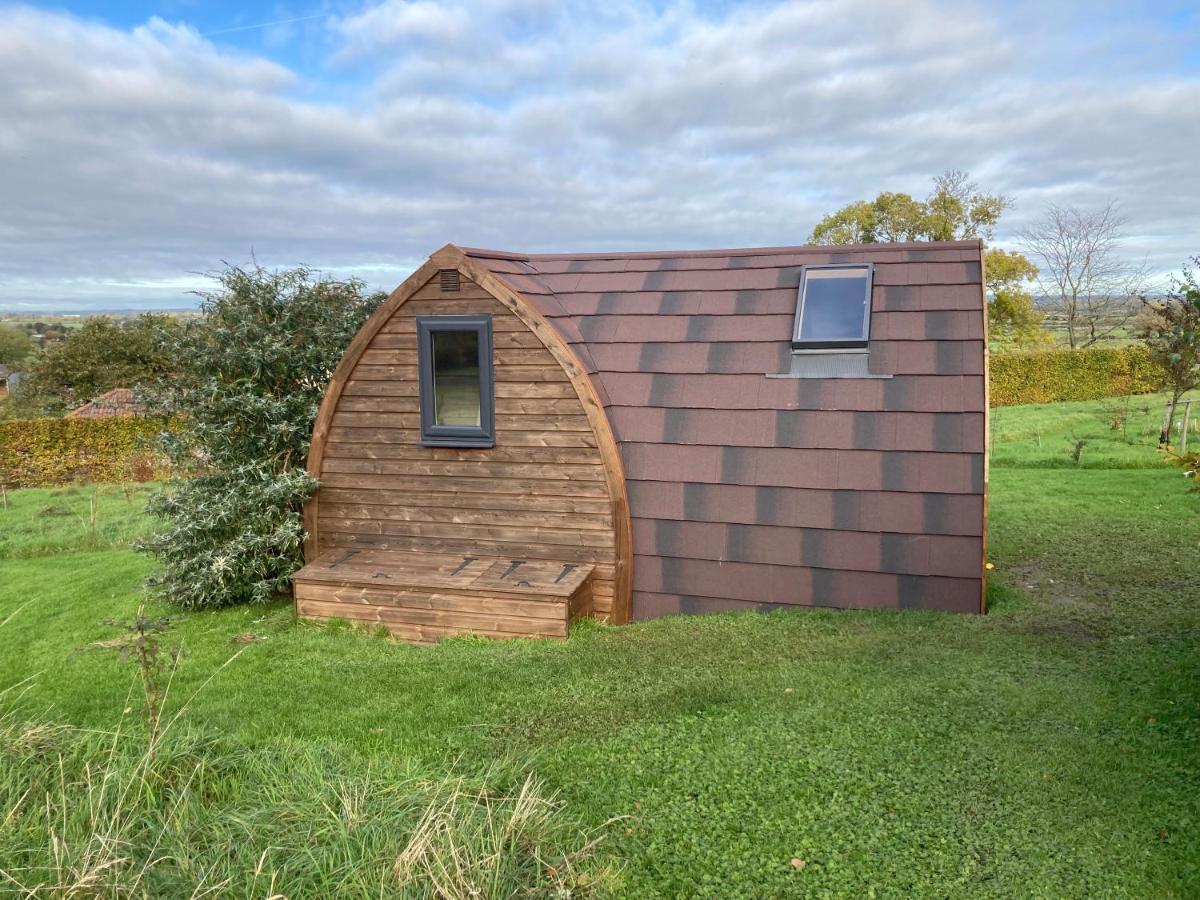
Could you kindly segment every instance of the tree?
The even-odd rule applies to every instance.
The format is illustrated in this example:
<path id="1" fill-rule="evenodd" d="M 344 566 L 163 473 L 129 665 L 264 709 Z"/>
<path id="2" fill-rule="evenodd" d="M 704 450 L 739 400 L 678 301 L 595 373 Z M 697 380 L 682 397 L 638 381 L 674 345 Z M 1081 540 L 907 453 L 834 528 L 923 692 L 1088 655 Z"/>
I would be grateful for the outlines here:
<path id="1" fill-rule="evenodd" d="M 1001 215 L 1012 203 L 1006 196 L 984 194 L 964 171 L 949 170 L 934 179 L 934 189 L 925 201 L 917 201 L 908 194 L 883 192 L 872 201 L 856 201 L 825 217 L 815 226 L 809 240 L 816 244 L 880 243 L 922 240 L 964 240 L 990 237 Z M 1037 268 L 1020 253 L 989 249 L 985 258 L 986 279 L 994 294 L 988 306 L 990 328 L 1003 340 L 1024 348 L 1048 341 L 1050 335 L 1040 326 L 1045 315 L 1037 310 L 1023 284 L 1037 275 Z"/>
<path id="2" fill-rule="evenodd" d="M 825 217 L 815 226 L 809 240 L 813 244 L 878 243 L 924 240 L 960 240 L 984 237 L 989 239 L 1000 216 L 1012 203 L 1006 196 L 983 194 L 964 171 L 949 170 L 934 179 L 934 189 L 926 200 L 920 201 L 905 193 L 881 193 L 872 201 L 856 201 Z"/>
<path id="3" fill-rule="evenodd" d="M 1145 268 L 1132 266 L 1120 257 L 1122 230 L 1126 222 L 1114 202 L 1095 210 L 1050 205 L 1042 218 L 1021 231 L 1021 242 L 1026 250 L 1042 261 L 1041 290 L 1049 297 L 1053 310 L 1062 317 L 1071 349 L 1088 347 L 1124 328 L 1137 311 L 1136 298 L 1144 291 Z"/>
<path id="4" fill-rule="evenodd" d="M 927 212 L 924 204 L 908 194 L 883 192 L 872 201 L 857 201 L 822 219 L 813 230 L 809 242 L 821 244 L 874 243 L 920 240 L 923 236 L 927 227 Z"/>
<path id="5" fill-rule="evenodd" d="M 1011 199 L 1002 195 L 988 195 L 981 193 L 976 183 L 971 181 L 967 173 L 960 170 L 949 170 L 934 179 L 934 190 L 926 201 L 926 233 L 929 240 L 962 240 L 980 238 L 991 239 L 994 227 L 1003 213 L 1012 203 Z"/>
<path id="6" fill-rule="evenodd" d="M 1046 315 L 1034 306 L 1032 296 L 1024 285 L 1035 280 L 1038 273 L 1038 268 L 1021 253 L 994 248 L 987 251 L 985 257 L 986 281 L 993 295 L 988 305 L 989 335 L 1001 345 L 1008 344 L 1024 349 L 1051 342 L 1052 337 L 1041 325 Z"/>
<path id="7" fill-rule="evenodd" d="M 1140 318 L 1140 332 L 1154 359 L 1163 370 L 1171 395 L 1159 440 L 1160 446 L 1168 445 L 1171 427 L 1180 398 L 1188 391 L 1200 387 L 1200 288 L 1194 271 L 1185 266 L 1181 277 L 1175 281 L 1164 299 L 1156 300 L 1143 299 L 1143 312 Z M 1200 256 L 1191 258 L 1194 265 L 1200 265 Z"/>
<path id="8" fill-rule="evenodd" d="M 865 201 L 856 201 L 821 219 L 814 228 L 809 238 L 809 242 L 815 244 L 857 244 L 874 242 L 875 212 L 872 204 Z"/>
<path id="9" fill-rule="evenodd" d="M 179 372 L 153 392 L 163 411 L 180 417 L 185 430 L 164 436 L 164 447 L 180 473 L 167 492 L 151 501 L 150 509 L 166 526 L 139 548 L 156 556 L 160 566 L 149 582 L 150 590 L 184 608 L 211 608 L 246 602 L 262 602 L 287 589 L 289 576 L 300 564 L 304 536 L 300 509 L 317 485 L 305 470 L 313 424 L 327 382 L 354 334 L 384 298 L 382 294 L 365 295 L 361 281 L 333 281 L 304 268 L 282 271 L 230 267 L 218 275 L 219 290 L 201 295 L 202 319 L 186 323 L 169 336 L 165 351 L 179 361 Z"/>
<path id="10" fill-rule="evenodd" d="M 33 343 L 25 331 L 15 327 L 6 325 L 0 325 L 0 365 L 10 368 L 18 367 L 33 353 Z"/>
<path id="11" fill-rule="evenodd" d="M 58 413 L 87 402 L 115 387 L 135 387 L 158 379 L 172 371 L 175 362 L 163 348 L 161 333 L 176 327 L 173 317 L 147 313 L 128 323 L 119 323 L 106 316 L 88 317 L 80 328 L 70 332 L 60 341 L 46 345 L 30 364 L 27 376 L 22 382 L 17 397 L 18 406 L 26 411 Z"/>

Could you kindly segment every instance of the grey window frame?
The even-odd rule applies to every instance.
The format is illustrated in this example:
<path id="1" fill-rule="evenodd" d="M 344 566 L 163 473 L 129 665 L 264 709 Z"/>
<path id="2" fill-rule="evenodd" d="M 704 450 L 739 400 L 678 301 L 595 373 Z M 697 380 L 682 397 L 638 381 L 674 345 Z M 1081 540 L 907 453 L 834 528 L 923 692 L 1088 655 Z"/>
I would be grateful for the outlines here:
<path id="1" fill-rule="evenodd" d="M 861 350 L 869 345 L 874 266 L 872 262 L 859 262 L 815 265 L 806 265 L 801 267 L 796 306 L 791 338 L 792 351 L 817 350 Z M 803 318 L 805 295 L 809 271 L 834 269 L 863 269 L 866 274 L 863 338 L 836 340 L 801 340 L 799 336 Z"/>
<path id="2" fill-rule="evenodd" d="M 489 448 L 495 446 L 493 330 L 491 315 L 416 316 L 417 328 L 421 445 L 426 446 L 473 448 Z M 433 334 L 448 331 L 475 331 L 478 335 L 480 392 L 480 426 L 441 425 L 435 422 Z"/>

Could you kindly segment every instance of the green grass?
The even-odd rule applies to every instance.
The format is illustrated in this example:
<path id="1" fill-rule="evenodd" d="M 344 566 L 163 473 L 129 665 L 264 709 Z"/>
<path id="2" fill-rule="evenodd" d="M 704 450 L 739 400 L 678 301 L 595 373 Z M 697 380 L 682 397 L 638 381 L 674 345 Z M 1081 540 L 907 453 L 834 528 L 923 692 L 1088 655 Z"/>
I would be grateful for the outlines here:
<path id="1" fill-rule="evenodd" d="M 1160 468 L 1162 463 L 1155 451 L 1165 410 L 1166 395 L 1156 394 L 1096 401 L 1081 401 L 996 408 L 991 414 L 992 466 L 997 467 L 1078 468 L 1099 469 Z M 1189 424 L 1190 445 L 1200 448 L 1200 403 Z M 1071 453 L 1076 441 L 1085 441 L 1078 464 Z M 1187 395 L 1200 401 L 1200 391 Z M 1176 417 L 1177 426 L 1182 416 L 1182 406 Z M 1172 436 L 1178 441 L 1179 433 L 1176 428 Z"/>
<path id="2" fill-rule="evenodd" d="M 408 760 L 385 754 L 348 758 L 334 747 L 319 748 L 296 741 L 264 748 L 172 729 L 148 751 L 146 742 L 128 731 L 100 732 L 25 724 L 10 716 L 0 719 L 0 796 L 6 816 L 0 834 L 0 891 L 7 896 L 132 897 L 348 897 L 436 897 L 565 896 L 608 883 L 610 871 L 592 862 L 589 846 L 574 829 L 558 821 L 559 804 L 547 798 L 537 779 L 516 777 L 496 764 L 470 775 L 431 776 Z"/>
<path id="3" fill-rule="evenodd" d="M 0 559 L 28 558 L 81 550 L 100 550 L 127 547 L 148 528 L 144 509 L 147 498 L 156 488 L 150 484 L 77 486 L 36 490 L 6 491 L 0 504 Z"/>
<path id="4" fill-rule="evenodd" d="M 530 772 L 561 800 L 552 831 L 559 847 L 601 834 L 596 871 L 619 869 L 608 889 L 627 896 L 961 896 L 1193 896 L 1200 892 L 1200 575 L 1197 571 L 1199 494 L 1147 446 L 1114 458 L 1126 468 L 1051 468 L 1049 451 L 998 463 L 992 474 L 990 616 L 824 611 L 682 617 L 618 628 L 584 624 L 564 643 L 455 639 L 430 650 L 338 628 L 296 623 L 287 604 L 185 615 L 173 631 L 187 652 L 171 696 L 192 697 L 187 722 L 277 761 L 261 778 L 321 822 L 277 770 L 297 765 L 292 753 L 342 761 L 347 772 L 395 773 L 396 782 L 492 772 L 500 759 L 509 789 Z M 108 729 L 128 704 L 132 670 L 109 652 L 81 649 L 116 633 L 102 621 L 131 613 L 147 563 L 125 549 L 0 561 L 0 687 L 31 677 L 18 702 L 23 717 Z M 400 853 L 411 835 L 411 816 L 397 816 L 393 837 L 341 845 L 299 829 L 266 830 L 273 870 L 288 873 L 293 896 L 331 885 L 327 858 L 363 852 L 375 860 Z M 1098 403 L 999 410 L 1013 435 L 1097 414 Z M 234 807 L 251 822 L 261 794 L 242 784 Z M 239 649 L 242 654 L 201 690 L 201 684 Z M 296 782 L 315 777 L 302 766 Z"/>

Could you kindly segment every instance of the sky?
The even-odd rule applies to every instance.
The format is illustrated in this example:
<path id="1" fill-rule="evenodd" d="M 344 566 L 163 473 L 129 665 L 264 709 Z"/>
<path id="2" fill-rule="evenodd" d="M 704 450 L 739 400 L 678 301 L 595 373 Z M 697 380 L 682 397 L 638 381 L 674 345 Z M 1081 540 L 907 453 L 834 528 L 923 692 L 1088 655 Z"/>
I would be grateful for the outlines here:
<path id="1" fill-rule="evenodd" d="M 534 252 L 719 248 L 802 244 L 821 215 L 884 190 L 927 195 L 933 176 L 949 168 L 966 169 L 983 189 L 1013 198 L 994 240 L 1005 247 L 1051 203 L 1088 208 L 1116 201 L 1127 221 L 1123 253 L 1163 279 L 1200 251 L 1200 12 L 1195 3 L 1011 2 L 852 0 L 841 2 L 553 2 L 549 0 L 240 2 L 117 0 L 12 7 L 0 1 L 0 312 L 187 307 L 222 264 L 308 265 L 388 291 L 445 242 Z"/>

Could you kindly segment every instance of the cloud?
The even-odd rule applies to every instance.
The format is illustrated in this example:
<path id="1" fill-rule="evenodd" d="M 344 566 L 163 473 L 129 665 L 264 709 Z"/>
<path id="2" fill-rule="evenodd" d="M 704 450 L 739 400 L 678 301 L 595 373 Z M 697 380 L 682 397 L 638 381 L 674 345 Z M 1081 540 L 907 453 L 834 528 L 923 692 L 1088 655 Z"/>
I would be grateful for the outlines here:
<path id="1" fill-rule="evenodd" d="M 348 18 L 338 20 L 334 26 L 345 39 L 344 54 L 349 56 L 394 48 L 412 40 L 427 40 L 437 43 L 455 42 L 470 29 L 470 15 L 466 9 L 426 0 L 389 0 Z"/>
<path id="2" fill-rule="evenodd" d="M 1175 269 L 1196 247 L 1200 187 L 1190 171 L 1199 133 L 1200 77 L 1186 63 L 1187 44 L 1166 22 L 1138 21 L 1139 45 L 1123 48 L 1115 37 L 1133 24 L 1060 9 L 1048 28 L 1032 6 L 866 0 L 736 6 L 727 11 L 619 0 L 607 4 L 488 0 L 473 4 L 389 1 L 327 22 L 322 59 L 304 71 L 212 41 L 186 25 L 154 19 L 133 30 L 26 8 L 7 9 L 0 25 L 0 306 L 179 305 L 188 275 L 254 255 L 269 266 L 305 263 L 358 274 L 389 289 L 429 252 L 447 241 L 535 250 L 684 247 L 800 243 L 823 212 L 884 189 L 925 193 L 932 175 L 950 167 L 966 168 L 985 186 L 1017 200 L 998 238 L 1009 237 L 1049 201 L 1093 205 L 1117 198 L 1130 220 L 1131 250 L 1161 272 Z"/>

